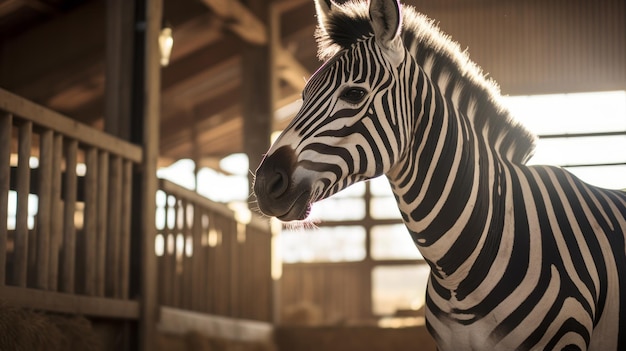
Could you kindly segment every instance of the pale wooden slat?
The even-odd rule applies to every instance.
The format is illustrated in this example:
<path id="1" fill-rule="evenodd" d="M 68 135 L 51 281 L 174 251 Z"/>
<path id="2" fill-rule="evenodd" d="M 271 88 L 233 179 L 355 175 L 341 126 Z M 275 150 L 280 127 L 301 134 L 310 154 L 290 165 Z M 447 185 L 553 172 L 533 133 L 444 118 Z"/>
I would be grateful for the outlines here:
<path id="1" fill-rule="evenodd" d="M 204 251 L 202 245 L 202 214 L 200 206 L 193 204 L 193 223 L 191 230 L 193 250 L 193 254 L 191 258 L 191 284 L 190 289 L 192 293 L 191 298 L 191 309 L 197 311 L 202 311 L 202 299 L 204 298 L 202 288 L 203 287 L 202 280 L 204 275 L 201 269 L 204 258 L 203 255 Z"/>
<path id="2" fill-rule="evenodd" d="M 193 244 L 187 240 L 191 237 L 191 229 L 188 220 L 188 216 L 194 215 L 190 207 L 190 203 L 183 198 L 181 201 L 183 213 L 182 224 L 183 243 L 182 254 L 182 262 L 181 307 L 185 309 L 191 309 L 192 295 L 192 282 L 191 257 L 187 256 L 188 250 L 193 250 Z"/>
<path id="3" fill-rule="evenodd" d="M 176 222 L 175 217 L 175 204 L 169 205 L 170 199 L 174 197 L 167 193 L 167 200 L 168 204 L 167 208 L 168 216 L 164 233 L 166 233 L 166 244 L 165 267 L 162 278 L 166 281 L 165 299 L 165 303 L 170 306 L 175 306 L 174 301 L 175 292 L 174 289 L 176 270 L 175 224 Z M 174 217 L 169 215 L 170 211 L 174 213 Z"/>
<path id="4" fill-rule="evenodd" d="M 98 199 L 97 201 L 98 189 L 98 150 L 93 147 L 86 150 L 85 159 L 86 170 L 85 179 L 85 199 L 83 236 L 84 234 L 84 246 L 82 249 L 84 256 L 84 283 L 85 281 L 84 290 L 85 294 L 94 296 L 96 288 L 96 259 L 97 217 Z"/>
<path id="5" fill-rule="evenodd" d="M 118 297 L 119 287 L 119 277 L 120 251 L 119 244 L 120 240 L 121 216 L 121 205 L 122 201 L 121 197 L 122 181 L 122 159 L 113 155 L 110 160 L 109 179 L 109 183 L 108 192 L 109 190 L 107 215 L 108 223 L 106 241 L 106 269 L 105 276 L 106 282 L 105 295 L 111 297 Z"/>
<path id="6" fill-rule="evenodd" d="M 10 150 L 12 135 L 12 115 L 3 112 L 0 116 L 0 287 L 6 283 L 6 260 L 7 238 L 8 193 L 10 186 Z"/>
<path id="7" fill-rule="evenodd" d="M 49 277 L 49 289 L 55 291 L 58 289 L 59 282 L 58 278 L 59 274 L 59 252 L 62 240 L 63 222 L 61 194 L 62 188 L 61 182 L 62 176 L 61 164 L 63 155 L 63 136 L 55 133 L 54 138 L 53 147 L 51 179 L 51 228 L 49 254 L 49 265 L 48 269 Z"/>
<path id="8" fill-rule="evenodd" d="M 28 224 L 28 198 L 30 187 L 30 169 L 29 162 L 32 143 L 32 122 L 25 122 L 19 126 L 18 155 L 18 164 L 16 184 L 17 192 L 17 206 L 15 235 L 14 258 L 14 285 L 22 287 L 26 287 L 27 277 L 27 263 L 28 237 L 29 233 Z"/>
<path id="9" fill-rule="evenodd" d="M 96 296 L 105 296 L 106 253 L 106 238 L 108 223 L 107 213 L 108 193 L 109 161 L 109 155 L 106 151 L 99 154 L 98 179 L 98 188 L 97 203 L 98 203 L 97 214 L 96 256 Z"/>
<path id="10" fill-rule="evenodd" d="M 64 202 L 63 217 L 64 218 L 61 266 L 61 282 L 60 287 L 62 292 L 73 293 L 75 289 L 75 271 L 76 231 L 74 218 L 76 210 L 77 180 L 76 170 L 77 160 L 78 142 L 75 140 L 69 140 L 66 146 L 65 153 L 65 167 L 63 197 Z"/>
<path id="11" fill-rule="evenodd" d="M 126 300 L 129 296 L 130 262 L 131 229 L 132 197 L 133 190 L 132 187 L 133 164 L 129 161 L 124 161 L 123 167 L 122 190 L 122 195 L 120 240 L 120 270 L 119 275 L 120 279 L 119 292 L 118 296 Z"/>
<path id="12" fill-rule="evenodd" d="M 174 238 L 175 242 L 174 261 L 174 268 L 172 284 L 173 288 L 173 306 L 177 307 L 181 307 L 181 296 L 182 274 L 182 258 L 180 250 L 178 246 L 178 240 L 181 233 L 181 215 L 182 209 L 181 202 L 177 197 L 174 208 L 175 215 L 174 218 Z"/>
<path id="13" fill-rule="evenodd" d="M 138 146 L 107 134 L 83 124 L 79 123 L 60 114 L 0 88 L 0 109 L 33 122 L 37 125 L 54 131 L 64 135 L 69 139 L 73 139 L 78 141 L 82 144 L 91 145 L 115 154 L 123 156 L 135 162 L 142 162 L 142 149 Z"/>
<path id="14" fill-rule="evenodd" d="M 51 200 L 52 184 L 53 140 L 53 132 L 49 130 L 40 133 L 39 168 L 38 184 L 39 188 L 38 197 L 37 230 L 36 235 L 37 243 L 36 247 L 37 251 L 36 260 L 36 288 L 47 290 L 49 286 L 49 252 L 50 240 L 51 218 L 51 209 L 52 205 Z"/>

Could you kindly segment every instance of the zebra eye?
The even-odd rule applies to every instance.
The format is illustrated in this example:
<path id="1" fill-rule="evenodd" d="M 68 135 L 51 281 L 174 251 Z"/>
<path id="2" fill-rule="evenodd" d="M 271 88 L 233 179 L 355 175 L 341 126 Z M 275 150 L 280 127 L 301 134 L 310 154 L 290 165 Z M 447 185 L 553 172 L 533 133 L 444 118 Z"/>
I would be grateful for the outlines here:
<path id="1" fill-rule="evenodd" d="M 341 92 L 340 99 L 341 99 L 347 102 L 352 103 L 354 104 L 359 103 L 365 98 L 366 94 L 366 90 L 362 88 L 356 87 L 348 87 Z"/>

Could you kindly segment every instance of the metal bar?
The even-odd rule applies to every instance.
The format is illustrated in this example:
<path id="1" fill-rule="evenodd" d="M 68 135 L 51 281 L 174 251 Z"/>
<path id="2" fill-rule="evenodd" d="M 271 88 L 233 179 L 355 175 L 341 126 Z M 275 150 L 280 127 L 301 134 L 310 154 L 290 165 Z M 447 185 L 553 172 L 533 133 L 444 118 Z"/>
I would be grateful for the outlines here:
<path id="1" fill-rule="evenodd" d="M 538 138 L 543 139 L 566 138 L 589 137 L 595 137 L 618 136 L 626 136 L 626 131 L 615 131 L 613 132 L 604 132 L 582 133 L 577 133 L 567 134 L 569 133 L 561 134 L 554 134 L 538 135 Z"/>
<path id="2" fill-rule="evenodd" d="M 568 168 L 585 167 L 589 167 L 608 166 L 621 166 L 626 165 L 626 162 L 617 162 L 615 163 L 604 163 L 584 164 L 576 164 L 562 165 L 559 167 Z"/>

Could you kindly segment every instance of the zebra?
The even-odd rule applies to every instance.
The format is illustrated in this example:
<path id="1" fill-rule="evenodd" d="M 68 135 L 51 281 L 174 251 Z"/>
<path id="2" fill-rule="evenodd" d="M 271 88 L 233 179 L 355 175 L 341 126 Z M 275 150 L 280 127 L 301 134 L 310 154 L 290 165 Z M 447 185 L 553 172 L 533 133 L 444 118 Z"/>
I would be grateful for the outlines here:
<path id="1" fill-rule="evenodd" d="M 254 190 L 260 212 L 284 221 L 301 220 L 308 216 L 312 203 L 330 196 L 355 183 L 383 175 L 387 177 L 411 237 L 431 269 L 426 292 L 426 325 L 441 350 L 626 350 L 626 193 L 588 185 L 563 169 L 551 166 L 526 166 L 535 146 L 535 138 L 499 102 L 500 90 L 454 41 L 438 29 L 432 20 L 396 0 L 375 0 L 338 5 L 329 0 L 315 0 L 318 23 L 316 34 L 319 58 L 325 62 L 305 84 L 301 109 L 265 155 L 255 174 Z"/>

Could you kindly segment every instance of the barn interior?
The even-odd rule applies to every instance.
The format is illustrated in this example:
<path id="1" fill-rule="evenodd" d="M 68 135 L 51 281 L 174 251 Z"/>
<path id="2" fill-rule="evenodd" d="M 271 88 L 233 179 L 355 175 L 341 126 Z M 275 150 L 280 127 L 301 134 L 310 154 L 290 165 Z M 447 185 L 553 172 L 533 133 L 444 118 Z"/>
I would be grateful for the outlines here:
<path id="1" fill-rule="evenodd" d="M 0 328 L 14 337 L 0 338 L 0 349 L 21 342 L 22 349 L 107 350 L 311 350 L 436 350 L 423 325 L 423 295 L 429 268 L 410 241 L 383 178 L 357 186 L 318 206 L 316 228 L 284 226 L 257 213 L 250 191 L 251 176 L 275 134 L 286 127 L 300 107 L 302 88 L 321 63 L 317 57 L 315 5 L 311 0 L 0 0 L 0 223 L 0 270 Z M 623 0 L 499 0 L 404 0 L 439 24 L 498 85 L 513 109 L 519 109 L 541 138 L 536 161 L 562 165 L 599 186 L 626 189 L 626 5 Z"/>

